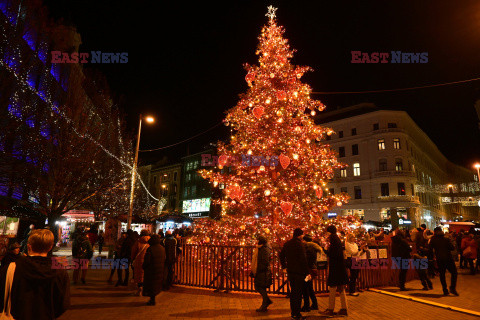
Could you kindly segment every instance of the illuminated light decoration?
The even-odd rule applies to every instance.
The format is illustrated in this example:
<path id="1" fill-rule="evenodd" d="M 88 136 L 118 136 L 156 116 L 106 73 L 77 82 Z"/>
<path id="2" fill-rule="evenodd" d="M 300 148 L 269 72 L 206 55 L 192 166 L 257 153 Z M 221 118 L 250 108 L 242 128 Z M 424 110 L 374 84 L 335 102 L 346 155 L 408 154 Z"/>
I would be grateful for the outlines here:
<path id="1" fill-rule="evenodd" d="M 315 110 L 313 110 L 310 112 L 311 116 L 315 116 L 316 114 Z"/>
<path id="2" fill-rule="evenodd" d="M 253 115 L 258 119 L 260 119 L 264 113 L 264 107 L 255 107 L 252 111 Z"/>
<path id="3" fill-rule="evenodd" d="M 343 203 L 340 201 L 338 201 L 337 204 L 337 206 L 342 206 Z"/>
<path id="4" fill-rule="evenodd" d="M 248 73 L 245 77 L 245 79 L 247 82 L 251 82 L 255 80 L 255 74 L 254 72 L 250 72 L 252 73 Z"/>
<path id="5" fill-rule="evenodd" d="M 279 156 L 279 160 L 281 165 L 283 169 L 286 169 L 290 164 L 290 159 L 289 157 L 282 154 L 282 155 Z"/>
<path id="6" fill-rule="evenodd" d="M 218 158 L 218 164 L 221 166 L 225 166 L 227 164 L 228 160 L 228 156 L 224 155 L 220 155 Z"/>
<path id="7" fill-rule="evenodd" d="M 266 104 L 270 104 L 271 100 L 268 98 L 265 102 Z"/>
<path id="8" fill-rule="evenodd" d="M 284 27 L 278 26 L 274 14 L 261 32 L 257 51 L 258 63 L 254 65 L 245 64 L 246 74 L 255 74 L 255 80 L 241 96 L 236 106 L 227 111 L 226 119 L 233 129 L 232 134 L 235 138 L 218 144 L 217 153 L 221 155 L 234 156 L 251 152 L 259 155 L 271 157 L 270 162 L 257 165 L 271 168 L 266 170 L 244 166 L 236 166 L 222 172 L 216 169 L 203 169 L 198 172 L 202 177 L 226 186 L 226 197 L 214 201 L 221 206 L 221 219 L 217 221 L 205 220 L 197 222 L 193 242 L 205 243 L 205 237 L 210 238 L 210 244 L 255 244 L 255 236 L 268 227 L 270 231 L 267 237 L 276 244 L 280 244 L 289 239 L 294 228 L 299 227 L 312 234 L 321 234 L 326 226 L 317 218 L 328 212 L 338 201 L 345 203 L 349 200 L 348 194 L 331 194 L 326 192 L 319 198 L 312 186 L 325 186 L 335 169 L 341 169 L 344 165 L 338 162 L 335 152 L 321 142 L 330 129 L 316 125 L 310 115 L 305 113 L 322 105 L 320 101 L 311 99 L 309 95 L 312 90 L 309 85 L 302 83 L 299 77 L 310 71 L 309 67 L 291 65 L 293 52 L 284 36 Z M 352 217 L 345 218 L 339 217 L 334 223 L 343 231 L 352 223 Z M 240 202 L 237 196 L 238 188 L 243 192 Z M 241 108 L 248 105 L 252 111 L 245 111 Z M 316 138 L 320 143 L 310 143 Z M 316 217 L 312 218 L 311 212 L 315 212 Z M 244 224 L 245 230 L 239 229 Z M 237 186 L 234 190 L 230 186 Z M 291 162 L 289 156 L 295 161 Z"/>
<path id="9" fill-rule="evenodd" d="M 317 198 L 322 198 L 323 196 L 323 192 L 322 188 L 318 188 L 315 190 Z"/>

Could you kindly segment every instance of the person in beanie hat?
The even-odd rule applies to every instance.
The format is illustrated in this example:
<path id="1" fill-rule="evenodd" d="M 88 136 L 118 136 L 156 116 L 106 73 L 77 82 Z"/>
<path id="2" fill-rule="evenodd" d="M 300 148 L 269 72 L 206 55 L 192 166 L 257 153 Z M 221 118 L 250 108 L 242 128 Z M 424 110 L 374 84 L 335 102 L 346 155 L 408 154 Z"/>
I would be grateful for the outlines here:
<path id="1" fill-rule="evenodd" d="M 288 279 L 291 287 L 290 300 L 291 315 L 292 319 L 306 319 L 300 314 L 301 308 L 302 294 L 306 279 L 310 278 L 305 248 L 302 242 L 303 231 L 298 228 L 293 231 L 293 238 L 285 243 L 280 253 L 280 260 L 283 271 L 287 273 Z"/>
<path id="2" fill-rule="evenodd" d="M 254 279 L 255 290 L 260 293 L 263 299 L 262 304 L 260 308 L 255 311 L 259 312 L 266 312 L 269 305 L 273 303 L 270 299 L 267 294 L 267 289 L 271 286 L 272 282 L 271 263 L 271 250 L 268 244 L 267 240 L 264 236 L 260 236 L 256 239 L 258 239 L 257 246 L 254 252 L 252 260 L 252 275 Z"/>
<path id="3" fill-rule="evenodd" d="M 335 298 L 336 292 L 339 291 L 340 293 L 341 308 L 337 315 L 347 315 L 347 307 L 345 290 L 345 286 L 348 282 L 348 277 L 345 263 L 343 246 L 341 241 L 337 234 L 337 228 L 333 225 L 329 225 L 326 230 L 329 238 L 329 247 L 326 251 L 328 258 L 329 267 L 327 283 L 329 290 L 329 307 L 323 313 L 324 316 L 330 317 L 334 316 Z"/>

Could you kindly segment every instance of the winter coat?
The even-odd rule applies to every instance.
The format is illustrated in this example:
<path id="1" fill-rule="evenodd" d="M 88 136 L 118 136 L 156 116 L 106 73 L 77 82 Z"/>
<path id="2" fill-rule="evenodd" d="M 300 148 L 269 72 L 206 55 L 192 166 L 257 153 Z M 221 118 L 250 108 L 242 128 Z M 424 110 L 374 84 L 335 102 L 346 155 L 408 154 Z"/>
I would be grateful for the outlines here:
<path id="1" fill-rule="evenodd" d="M 133 245 L 131 259 L 134 272 L 134 279 L 136 283 L 143 283 L 144 279 L 144 275 L 143 264 L 145 255 L 147 250 L 149 246 L 146 239 L 148 237 L 140 237 L 137 242 Z"/>
<path id="2" fill-rule="evenodd" d="M 69 278 L 66 270 L 60 269 L 52 269 L 52 261 L 51 257 L 29 256 L 27 257 L 20 257 L 15 261 L 16 265 L 12 287 L 11 296 L 11 313 L 15 320 L 51 320 L 59 317 L 67 310 L 70 305 L 70 297 Z M 5 266 L 0 269 L 0 310 L 3 310 L 6 275 L 9 267 Z"/>
<path id="3" fill-rule="evenodd" d="M 477 257 L 477 244 L 473 238 L 469 236 L 467 237 L 465 237 L 462 239 L 461 246 L 463 254 L 466 259 L 476 259 Z M 465 253 L 465 251 L 469 246 L 470 248 L 470 253 L 468 254 Z"/>
<path id="4" fill-rule="evenodd" d="M 446 238 L 443 234 L 436 234 L 438 235 L 434 235 L 430 241 L 429 246 L 429 250 L 435 254 L 437 261 L 441 261 L 445 262 L 453 260 L 453 258 L 451 252 L 455 249 L 453 245 L 450 240 Z"/>
<path id="5" fill-rule="evenodd" d="M 98 238 L 98 234 L 95 232 L 88 232 L 87 235 L 91 245 L 93 247 L 96 242 L 97 242 Z"/>
<path id="6" fill-rule="evenodd" d="M 311 269 L 317 269 L 317 264 L 316 266 L 317 258 L 317 253 L 321 253 L 322 252 L 322 248 L 317 244 L 313 242 L 307 242 L 304 244 L 305 246 L 308 268 Z"/>
<path id="7" fill-rule="evenodd" d="M 270 264 L 271 258 L 271 248 L 266 245 L 261 246 L 263 247 L 258 248 L 257 267 L 255 276 L 254 281 L 255 286 L 266 288 L 270 287 L 272 283 L 272 276 Z"/>
<path id="8" fill-rule="evenodd" d="M 147 250 L 144 259 L 143 266 L 144 272 L 144 276 L 143 295 L 151 297 L 156 295 L 162 291 L 163 284 L 164 278 L 165 260 L 166 260 L 165 248 L 161 245 L 159 235 L 153 235 L 148 242 L 150 246 Z"/>
<path id="9" fill-rule="evenodd" d="M 392 238 L 392 258 L 410 259 L 410 253 L 412 250 L 410 246 L 404 238 L 398 235 L 397 235 L 393 237 Z"/>
<path id="10" fill-rule="evenodd" d="M 329 239 L 330 241 L 330 245 L 327 251 L 326 251 L 328 259 L 328 274 L 327 285 L 333 287 L 341 285 L 346 285 L 348 282 L 348 277 L 346 265 L 343 250 L 344 252 L 343 246 L 339 237 L 335 234 L 331 234 Z"/>
<path id="11" fill-rule="evenodd" d="M 280 253 L 280 260 L 282 269 L 287 269 L 288 274 L 295 274 L 304 276 L 308 275 L 309 272 L 305 248 L 301 240 L 297 238 L 293 238 L 286 242 L 283 247 Z"/>
<path id="12" fill-rule="evenodd" d="M 133 245 L 135 242 L 134 236 L 132 235 L 130 235 L 122 242 L 120 251 L 119 256 L 119 258 L 125 258 L 130 259 L 131 257 L 131 253 Z"/>
<path id="13" fill-rule="evenodd" d="M 163 239 L 161 243 L 162 243 L 165 249 L 166 259 L 166 263 L 169 264 L 174 264 L 176 260 L 177 240 L 172 236 L 174 235 L 167 235 L 165 239 Z"/>
<path id="14" fill-rule="evenodd" d="M 72 247 L 72 255 L 74 258 L 85 259 L 91 259 L 93 255 L 93 250 L 89 240 L 85 237 L 77 237 L 77 239 L 73 242 Z"/>
<path id="15" fill-rule="evenodd" d="M 7 252 L 5 256 L 2 258 L 1 263 L 1 267 L 8 265 L 11 262 L 15 262 L 18 258 L 22 256 L 21 254 L 14 254 L 14 253 L 10 251 L 8 252 Z"/>

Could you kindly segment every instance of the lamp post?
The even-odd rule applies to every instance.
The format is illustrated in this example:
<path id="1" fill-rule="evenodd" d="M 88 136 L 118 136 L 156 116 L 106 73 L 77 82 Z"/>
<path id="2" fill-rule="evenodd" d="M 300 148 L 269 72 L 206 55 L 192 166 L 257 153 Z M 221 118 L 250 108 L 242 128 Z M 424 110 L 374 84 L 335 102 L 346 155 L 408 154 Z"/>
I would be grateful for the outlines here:
<path id="1" fill-rule="evenodd" d="M 477 170 L 478 182 L 480 185 L 480 163 L 475 163 L 474 166 Z"/>
<path id="2" fill-rule="evenodd" d="M 136 177 L 138 158 L 139 147 L 141 131 L 142 123 L 143 116 L 140 113 L 139 120 L 139 124 L 137 138 L 135 153 L 134 162 L 132 168 L 131 188 L 129 208 L 129 212 L 127 222 L 127 230 L 131 228 L 133 208 L 134 193 L 134 189 L 136 180 Z M 152 123 L 156 120 L 152 117 L 148 116 L 144 118 L 147 123 Z"/>

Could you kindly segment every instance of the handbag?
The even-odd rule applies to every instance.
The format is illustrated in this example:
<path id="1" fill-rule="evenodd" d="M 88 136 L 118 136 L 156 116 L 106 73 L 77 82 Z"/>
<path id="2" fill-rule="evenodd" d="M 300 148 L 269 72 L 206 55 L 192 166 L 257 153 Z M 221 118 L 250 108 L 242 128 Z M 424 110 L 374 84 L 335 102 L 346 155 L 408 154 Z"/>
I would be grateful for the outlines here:
<path id="1" fill-rule="evenodd" d="M 317 265 L 317 269 L 321 269 L 322 270 L 327 269 L 328 264 L 328 260 L 327 256 L 324 251 L 323 249 L 321 252 L 317 252 L 317 259 L 316 263 Z"/>
<path id="2" fill-rule="evenodd" d="M 463 257 L 468 259 L 472 258 L 473 254 L 473 250 L 471 246 L 468 246 L 463 252 Z"/>
<path id="3" fill-rule="evenodd" d="M 4 307 L 3 311 L 0 315 L 0 320 L 14 320 L 13 316 L 10 314 L 11 308 L 11 291 L 16 265 L 13 261 L 9 266 L 7 271 L 6 278 L 5 286 L 4 301 Z"/>

